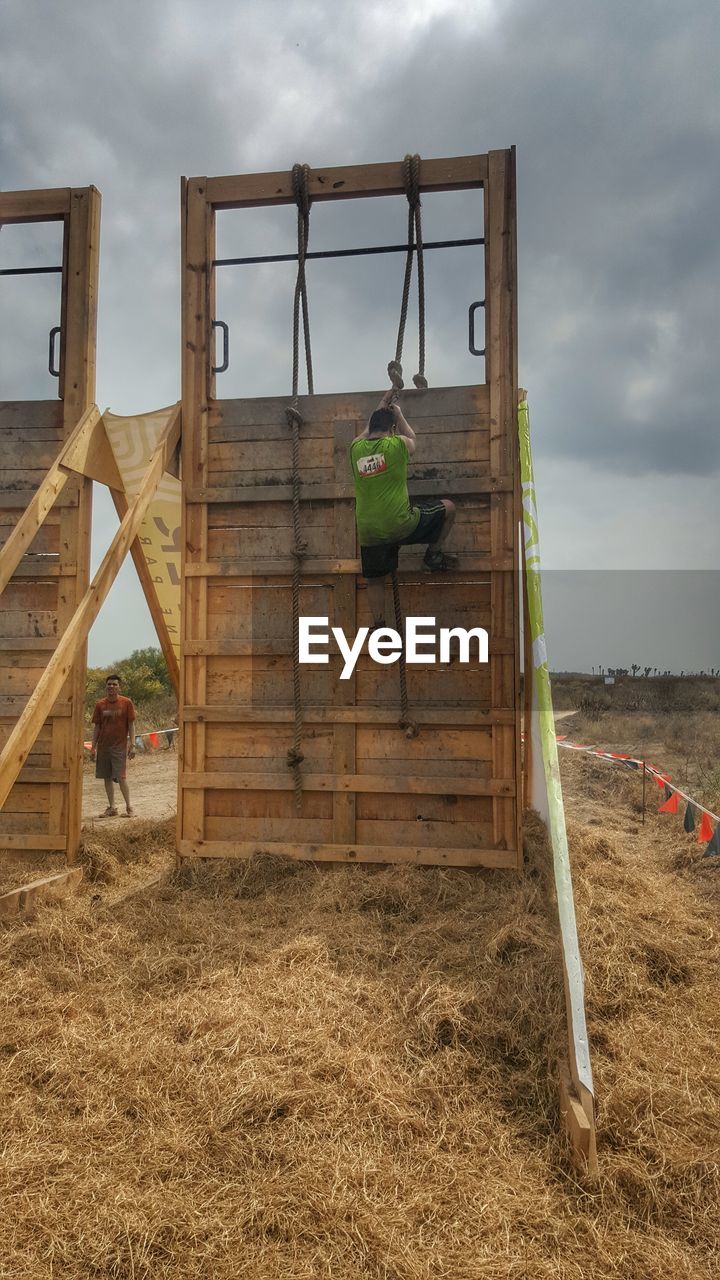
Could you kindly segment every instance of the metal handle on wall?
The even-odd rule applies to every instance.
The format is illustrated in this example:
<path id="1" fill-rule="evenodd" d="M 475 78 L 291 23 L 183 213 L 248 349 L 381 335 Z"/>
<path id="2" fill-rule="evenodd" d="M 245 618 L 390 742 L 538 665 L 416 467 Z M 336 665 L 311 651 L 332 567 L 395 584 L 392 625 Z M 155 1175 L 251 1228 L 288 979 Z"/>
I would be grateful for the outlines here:
<path id="1" fill-rule="evenodd" d="M 223 336 L 223 354 L 222 363 L 212 369 L 213 374 L 225 372 L 228 368 L 229 364 L 229 328 L 227 323 L 219 320 L 213 320 L 212 325 L 213 331 L 217 329 L 221 329 Z"/>
<path id="2" fill-rule="evenodd" d="M 61 326 L 54 326 L 49 333 L 48 364 L 48 369 L 51 376 L 59 378 L 60 374 L 60 369 L 55 367 L 54 363 L 55 357 L 55 339 L 61 332 Z"/>
<path id="3" fill-rule="evenodd" d="M 468 318 L 468 330 L 469 350 L 472 355 L 477 356 L 485 356 L 485 348 L 479 350 L 475 345 L 475 314 L 478 308 L 484 308 L 485 304 L 485 300 L 473 302 L 469 307 Z"/>

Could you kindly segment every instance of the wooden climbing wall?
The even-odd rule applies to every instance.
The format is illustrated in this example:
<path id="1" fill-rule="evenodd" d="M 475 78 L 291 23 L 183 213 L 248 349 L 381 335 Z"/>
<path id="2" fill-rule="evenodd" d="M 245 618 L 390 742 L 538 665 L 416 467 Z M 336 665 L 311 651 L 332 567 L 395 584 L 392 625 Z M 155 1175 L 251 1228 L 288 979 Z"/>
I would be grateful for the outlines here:
<path id="1" fill-rule="evenodd" d="M 489 632 L 490 663 L 407 667 L 410 708 L 420 734 L 409 740 L 399 726 L 398 666 L 379 666 L 364 654 L 351 681 L 341 681 L 338 655 L 326 666 L 302 666 L 303 738 L 303 797 L 298 815 L 286 754 L 293 741 L 291 443 L 284 411 L 289 398 L 217 401 L 211 369 L 215 208 L 292 201 L 287 173 L 192 181 L 184 185 L 183 400 L 183 617 L 178 849 L 181 856 L 243 856 L 266 850 L 301 858 L 505 867 L 520 866 L 520 753 L 518 577 L 519 482 L 517 469 L 514 172 L 511 151 L 423 164 L 420 190 L 485 187 L 486 384 L 406 393 L 402 407 L 419 438 L 408 481 L 412 496 L 451 496 L 459 509 L 450 547 L 461 555 L 458 570 L 434 578 L 419 572 L 422 548 L 401 551 L 400 578 L 404 613 L 436 618 L 438 626 L 484 626 Z M 365 583 L 360 574 L 347 446 L 363 427 L 381 392 L 301 398 L 300 476 L 303 526 L 308 546 L 302 569 L 300 614 L 326 617 L 350 636 L 369 621 Z M 403 192 L 399 164 L 311 172 L 312 199 Z M 386 618 L 393 617 L 389 586 Z"/>
<path id="2" fill-rule="evenodd" d="M 59 221 L 64 224 L 60 350 L 59 399 L 48 401 L 0 402 L 0 543 L 4 543 L 70 433 L 95 396 L 95 341 L 100 195 L 94 188 L 0 193 L 0 223 Z M 88 585 L 90 564 L 91 481 L 76 475 L 67 483 L 0 597 L 0 745 L 5 743 Z M 62 692 L 37 739 L 27 761 L 0 812 L 0 849 L 57 853 L 73 861 L 79 840 L 82 798 L 82 752 L 86 656 L 84 646 L 76 656 Z"/>

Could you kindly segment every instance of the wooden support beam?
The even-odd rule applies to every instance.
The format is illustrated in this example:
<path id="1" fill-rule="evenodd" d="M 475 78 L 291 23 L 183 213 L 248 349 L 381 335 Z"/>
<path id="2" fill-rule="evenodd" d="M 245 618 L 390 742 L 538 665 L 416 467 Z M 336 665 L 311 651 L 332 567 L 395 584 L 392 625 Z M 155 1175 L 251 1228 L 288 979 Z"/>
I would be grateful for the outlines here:
<path id="1" fill-rule="evenodd" d="M 2 808 L 42 726 L 72 669 L 79 649 L 85 644 L 89 630 L 103 603 L 132 542 L 136 536 L 146 510 L 156 491 L 168 461 L 179 440 L 181 413 L 179 406 L 171 418 L 153 454 L 140 490 L 127 512 L 91 584 L 72 618 L 0 755 L 0 808 Z"/>
<path id="2" fill-rule="evenodd" d="M 69 214 L 71 193 L 69 188 L 4 192 L 0 192 L 0 225 L 48 221 L 61 221 Z"/>
<path id="3" fill-rule="evenodd" d="M 130 547 L 130 552 L 153 622 L 166 663 L 169 675 L 175 694 L 179 699 L 180 673 L 179 662 L 168 631 L 164 615 L 157 594 L 154 581 L 143 552 L 139 539 L 135 538 Z M 129 509 L 126 495 L 111 488 L 110 494 L 119 517 L 123 519 Z"/>
<path id="4" fill-rule="evenodd" d="M 187 577 L 241 577 L 256 578 L 264 576 L 288 576 L 292 574 L 293 564 L 292 556 L 278 556 L 271 558 L 223 559 L 207 562 L 188 562 L 185 571 Z M 514 572 L 514 562 L 508 555 L 462 554 L 457 568 L 443 575 L 443 579 L 458 578 L 467 573 Z M 345 575 L 357 576 L 361 571 L 361 559 L 338 559 L 316 556 L 306 556 L 303 561 L 303 576 L 310 576 L 314 574 Z M 422 557 L 409 548 L 403 555 L 400 571 L 404 579 L 407 574 L 416 573 L 427 583 L 428 576 L 422 568 Z"/>
<path id="5" fill-rule="evenodd" d="M 215 254 L 215 216 L 207 195 L 205 178 L 182 182 L 181 225 L 183 264 L 182 291 L 182 393 L 183 415 L 182 464 L 184 484 L 204 489 L 208 483 L 208 432 L 209 400 L 214 397 L 211 321 L 214 317 L 214 275 L 211 264 Z M 186 657 L 183 646 L 187 634 L 203 641 L 207 635 L 207 579 L 187 577 L 188 566 L 196 561 L 208 561 L 208 513 L 206 505 L 189 505 L 186 493 L 183 505 L 181 543 L 181 578 L 183 584 L 181 610 L 181 703 L 204 703 L 207 698 L 207 660 L 202 657 Z M 202 793 L 178 794 L 177 834 L 202 840 L 205 830 L 204 799 Z M 186 727 L 179 740 L 179 770 L 202 771 L 205 759 L 205 726 L 201 721 Z"/>
<path id="6" fill-rule="evenodd" d="M 291 484 L 280 484 L 200 487 L 190 484 L 185 489 L 185 499 L 188 504 L 240 503 L 277 501 L 289 502 L 293 496 Z M 513 477 L 503 474 L 493 475 L 469 475 L 465 477 L 444 479 L 442 484 L 443 494 L 449 496 L 480 495 L 503 492 L 512 493 L 514 488 Z M 354 501 L 354 490 L 352 482 L 329 482 L 310 485 L 302 483 L 302 499 L 338 501 L 343 500 Z M 437 496 L 438 479 L 429 480 L 413 479 L 412 484 L 413 496 Z"/>
<path id="7" fill-rule="evenodd" d="M 94 403 L 82 416 L 66 443 L 62 447 L 44 479 L 31 498 L 25 511 L 16 524 L 0 552 L 0 593 L 4 590 L 23 556 L 29 547 L 71 474 L 65 463 L 66 456 L 77 448 L 82 449 L 93 436 L 101 422 L 100 410 Z"/>
<path id="8" fill-rule="evenodd" d="M 274 639 L 245 641 L 234 639 L 213 639 L 202 641 L 186 640 L 184 647 L 185 656 L 200 656 L 204 657 L 219 656 L 245 657 L 260 656 L 290 656 L 293 652 L 292 641 Z M 509 655 L 513 654 L 513 642 L 509 639 L 494 639 L 490 636 L 488 646 L 490 655 L 502 654 Z M 327 651 L 330 657 L 339 656 L 340 650 L 331 634 Z M 349 623 L 349 629 L 344 632 L 349 638 L 354 636 L 357 628 L 354 620 Z M 347 681 L 343 681 L 340 687 L 341 693 L 351 686 L 352 676 Z M 338 625 L 338 612 L 336 607 L 335 617 L 337 621 L 330 620 L 329 626 Z M 355 582 L 348 577 L 349 584 L 355 589 Z M 8 647 L 13 647 L 13 641 L 8 641 Z M 335 583 L 336 593 L 339 585 Z"/>
<path id="9" fill-rule="evenodd" d="M 571 1156 L 574 1164 L 583 1172 L 592 1177 L 597 1176 L 598 1170 L 593 1098 L 589 1091 L 581 1085 L 579 1093 L 573 1083 L 567 1064 L 561 1064 L 559 1085 L 561 1122 L 569 1142 Z"/>
<path id="10" fill-rule="evenodd" d="M 269 840 L 263 842 L 243 841 L 223 841 L 179 839 L 178 850 L 181 857 L 251 858 L 256 855 L 272 853 L 278 856 L 317 861 L 428 865 L 471 866 L 495 868 L 515 868 L 517 864 L 517 851 L 492 848 L 433 848 L 398 845 L 357 845 L 322 843 L 288 843 Z"/>
<path id="11" fill-rule="evenodd" d="M 385 196 L 401 196 L 405 194 L 402 161 L 386 163 L 346 166 L 310 170 L 308 189 L 312 202 L 330 200 Z M 214 209 L 263 207 L 272 204 L 295 204 L 290 169 L 276 172 L 187 180 L 191 183 L 203 181 L 208 201 Z M 420 192 L 479 189 L 487 179 L 488 155 L 472 155 L 445 159 L 425 159 L 421 161 Z"/>
<path id="12" fill-rule="evenodd" d="M 343 772 L 330 774 L 310 773 L 303 775 L 303 791 L 328 791 L 351 795 L 368 792 L 377 793 L 429 795 L 513 796 L 515 791 L 514 781 L 506 780 L 463 778 L 449 778 L 441 782 L 436 776 L 420 777 L 390 774 L 360 774 Z M 180 787 L 184 790 L 292 790 L 295 782 L 287 769 L 284 773 L 210 772 L 181 774 Z M 355 731 L 355 726 L 350 724 L 345 726 Z"/>
<path id="13" fill-rule="evenodd" d="M 96 351 L 101 199 L 96 187 L 72 188 L 63 244 L 63 290 L 61 316 L 60 393 L 63 404 L 63 439 L 70 439 L 78 422 L 96 400 Z M 67 862 L 74 862 L 80 837 L 82 806 L 82 759 L 77 747 L 83 736 L 87 644 L 77 646 L 64 691 L 72 706 L 69 722 L 53 722 L 51 758 L 53 765 L 69 764 L 70 777 L 67 789 L 55 787 L 50 814 L 50 831 L 65 834 Z M 57 633 L 62 636 L 89 586 L 91 569 L 92 499 L 93 487 L 90 478 L 73 473 L 78 495 L 77 509 L 60 511 L 60 533 L 61 559 L 76 566 L 76 575 L 58 594 Z"/>
<path id="14" fill-rule="evenodd" d="M 0 896 L 0 922 L 6 922 L 21 916 L 27 917 L 34 914 L 41 902 L 60 898 L 75 892 L 81 883 L 83 876 L 83 869 L 79 865 L 66 870 L 24 885 Z"/>
<path id="15" fill-rule="evenodd" d="M 211 723 L 256 724 L 289 723 L 295 717 L 292 707 L 265 706 L 257 708 L 247 704 L 226 703 L 222 705 L 185 705 L 181 712 L 182 720 L 187 723 L 202 722 Z M 413 720 L 419 724 L 489 728 L 495 724 L 513 726 L 515 713 L 510 709 L 484 710 L 465 707 L 456 703 L 450 706 L 413 707 Z M 345 723 L 398 725 L 398 709 L 384 706 L 345 706 L 317 707 L 304 708 L 303 722 L 322 724 Z"/>

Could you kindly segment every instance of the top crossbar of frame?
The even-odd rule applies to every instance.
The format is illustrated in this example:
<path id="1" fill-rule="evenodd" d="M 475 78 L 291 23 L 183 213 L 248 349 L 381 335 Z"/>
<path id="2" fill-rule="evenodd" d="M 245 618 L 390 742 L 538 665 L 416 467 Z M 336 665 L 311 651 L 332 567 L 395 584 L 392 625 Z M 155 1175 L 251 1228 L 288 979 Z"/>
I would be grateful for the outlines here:
<path id="1" fill-rule="evenodd" d="M 60 221 L 67 217 L 70 211 L 71 189 L 67 188 L 6 192 L 0 191 L 0 224 L 11 224 L 27 222 Z"/>
<path id="2" fill-rule="evenodd" d="M 308 192 L 312 201 L 405 195 L 402 162 L 310 169 Z M 189 180 L 214 209 L 250 208 L 295 203 L 290 170 L 279 172 L 208 178 L 194 178 Z M 420 188 L 421 192 L 478 189 L 486 183 L 488 174 L 488 155 L 476 155 L 445 159 L 422 159 Z"/>

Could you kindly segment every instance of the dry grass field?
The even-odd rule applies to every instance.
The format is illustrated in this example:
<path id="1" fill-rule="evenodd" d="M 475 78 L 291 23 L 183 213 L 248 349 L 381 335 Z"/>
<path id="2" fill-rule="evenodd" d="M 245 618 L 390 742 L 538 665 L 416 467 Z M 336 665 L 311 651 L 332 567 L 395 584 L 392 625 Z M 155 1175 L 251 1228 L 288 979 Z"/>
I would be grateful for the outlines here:
<path id="1" fill-rule="evenodd" d="M 711 1280 L 720 1248 L 720 1030 L 719 859 L 707 860 L 677 816 L 658 816 L 655 787 L 643 825 L 638 775 L 566 752 L 562 764 L 597 1095 L 600 1178 L 588 1185 L 571 1168 L 558 1128 L 554 1065 L 563 1045 L 562 991 L 547 852 L 538 824 L 526 826 L 526 875 L 434 869 L 309 866 L 264 857 L 249 864 L 174 866 L 172 824 L 153 820 L 94 822 L 85 831 L 82 892 L 0 933 L 3 972 L 0 1053 L 3 1106 L 0 1181 L 0 1276 L 20 1280 L 56 1278 L 336 1280 Z M 652 721 L 649 759 L 669 767 L 668 718 Z M 605 735 L 620 725 L 592 723 L 597 744 L 628 749 L 641 726 L 629 723 L 623 744 Z M 137 761 L 138 796 L 142 769 L 172 776 L 173 759 Z M 576 739 L 589 725 L 569 718 L 562 729 Z"/>

